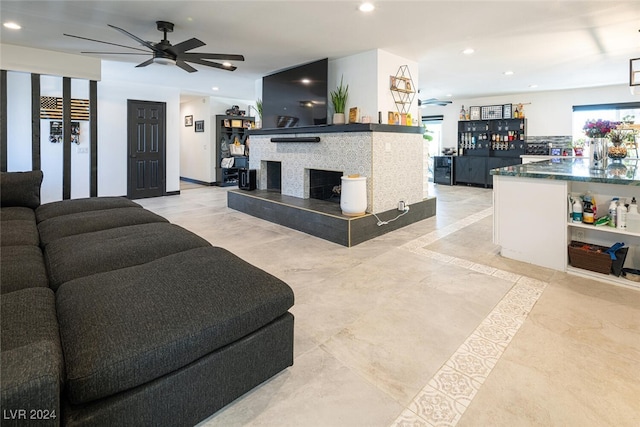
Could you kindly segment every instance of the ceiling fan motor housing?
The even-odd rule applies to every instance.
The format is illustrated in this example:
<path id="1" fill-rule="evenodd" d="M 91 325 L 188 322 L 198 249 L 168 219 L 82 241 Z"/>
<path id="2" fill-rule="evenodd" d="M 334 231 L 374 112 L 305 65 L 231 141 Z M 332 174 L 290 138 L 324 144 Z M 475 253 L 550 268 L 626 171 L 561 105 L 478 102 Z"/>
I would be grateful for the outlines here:
<path id="1" fill-rule="evenodd" d="M 173 32 L 174 26 L 174 24 L 170 22 L 164 21 L 156 21 L 157 27 L 158 30 L 162 32 Z"/>

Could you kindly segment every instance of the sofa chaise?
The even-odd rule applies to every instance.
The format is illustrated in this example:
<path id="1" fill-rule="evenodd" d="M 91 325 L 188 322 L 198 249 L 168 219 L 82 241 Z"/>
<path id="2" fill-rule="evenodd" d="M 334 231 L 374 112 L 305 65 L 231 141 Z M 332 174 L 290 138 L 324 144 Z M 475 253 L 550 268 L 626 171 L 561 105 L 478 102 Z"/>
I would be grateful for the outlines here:
<path id="1" fill-rule="evenodd" d="M 290 287 L 275 277 L 127 199 L 118 197 L 99 197 L 40 204 L 41 171 L 1 173 L 0 244 L 2 425 L 127 426 L 192 426 L 293 363 L 293 316 L 288 312 L 295 299 Z"/>

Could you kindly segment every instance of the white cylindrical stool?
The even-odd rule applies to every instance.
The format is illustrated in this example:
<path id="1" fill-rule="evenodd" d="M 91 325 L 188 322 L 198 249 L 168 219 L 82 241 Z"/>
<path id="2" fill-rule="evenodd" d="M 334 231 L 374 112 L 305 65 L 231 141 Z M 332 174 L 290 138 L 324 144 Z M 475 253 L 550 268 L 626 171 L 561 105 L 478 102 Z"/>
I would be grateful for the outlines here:
<path id="1" fill-rule="evenodd" d="M 356 176 L 352 177 L 348 176 L 341 176 L 341 192 L 340 205 L 343 215 L 348 216 L 360 216 L 366 214 L 367 202 L 367 196 L 366 177 Z"/>

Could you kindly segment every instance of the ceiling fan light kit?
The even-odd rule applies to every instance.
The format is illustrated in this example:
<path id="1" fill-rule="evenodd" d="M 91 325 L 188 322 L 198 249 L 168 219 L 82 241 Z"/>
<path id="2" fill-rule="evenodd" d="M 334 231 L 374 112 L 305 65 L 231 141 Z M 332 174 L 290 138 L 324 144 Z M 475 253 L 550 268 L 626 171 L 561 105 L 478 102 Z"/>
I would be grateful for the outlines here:
<path id="1" fill-rule="evenodd" d="M 190 73 L 199 71 L 187 63 L 187 62 L 230 71 L 234 71 L 237 68 L 227 61 L 244 61 L 243 55 L 235 54 L 203 53 L 189 51 L 207 45 L 195 37 L 174 45 L 167 39 L 167 33 L 173 32 L 174 24 L 166 21 L 156 21 L 157 29 L 163 33 L 163 39 L 157 43 L 148 42 L 123 29 L 110 24 L 107 25 L 139 43 L 142 46 L 150 50 L 150 52 L 140 48 L 121 45 L 109 42 L 78 36 L 67 34 L 63 34 L 66 36 L 112 45 L 143 52 L 145 53 L 119 52 L 83 52 L 81 53 L 102 54 L 153 54 L 151 58 L 137 65 L 136 68 L 145 67 L 151 64 L 171 65 L 175 65 Z M 223 64 L 211 60 L 226 60 Z"/>

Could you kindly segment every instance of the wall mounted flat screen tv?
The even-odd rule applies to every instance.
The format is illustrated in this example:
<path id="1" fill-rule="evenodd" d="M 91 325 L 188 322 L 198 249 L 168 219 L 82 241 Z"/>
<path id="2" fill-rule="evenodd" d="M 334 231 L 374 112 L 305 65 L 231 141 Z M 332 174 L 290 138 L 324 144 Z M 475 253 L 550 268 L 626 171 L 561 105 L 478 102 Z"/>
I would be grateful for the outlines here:
<path id="1" fill-rule="evenodd" d="M 318 61 L 294 67 L 263 77 L 262 99 L 263 103 L 262 128 L 280 128 L 321 125 L 327 125 L 328 79 L 328 58 Z"/>

